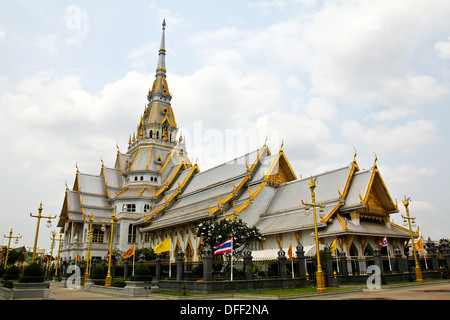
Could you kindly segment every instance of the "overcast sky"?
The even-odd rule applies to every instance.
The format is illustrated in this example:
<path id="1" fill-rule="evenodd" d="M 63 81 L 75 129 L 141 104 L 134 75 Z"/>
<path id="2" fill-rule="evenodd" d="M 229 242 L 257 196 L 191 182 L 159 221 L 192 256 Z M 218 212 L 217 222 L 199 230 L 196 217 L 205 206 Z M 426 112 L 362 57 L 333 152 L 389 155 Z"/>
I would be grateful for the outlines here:
<path id="1" fill-rule="evenodd" d="M 113 167 L 118 145 L 122 153 L 126 151 L 129 136 L 135 131 L 147 101 L 146 96 L 153 81 L 157 62 L 162 20 L 167 19 L 166 39 L 168 79 L 176 121 L 187 142 L 188 156 L 204 170 L 262 146 L 266 137 L 272 152 L 277 152 L 281 144 L 297 176 L 308 176 L 348 165 L 353 159 L 355 146 L 360 169 L 370 169 L 377 154 L 377 163 L 392 198 L 398 200 L 400 212 L 392 215 L 394 222 L 401 225 L 404 208 L 401 201 L 405 196 L 412 198 L 410 209 L 425 238 L 439 239 L 450 236 L 450 215 L 445 201 L 450 197 L 449 143 L 450 39 L 450 4 L 449 0 L 417 1 L 326 1 L 304 0 L 230 1 L 187 0 L 145 1 L 1 1 L 0 6 L 0 89 L 0 232 L 7 236 L 11 228 L 23 236 L 18 245 L 33 246 L 36 222 L 28 213 L 36 214 L 41 201 L 44 215 L 59 215 L 63 202 L 66 182 L 72 189 L 77 163 L 81 172 L 95 174 L 100 172 L 102 158 L 106 167 Z M 56 225 L 56 219 L 49 230 L 42 223 L 38 246 L 50 249 L 50 233 Z"/>

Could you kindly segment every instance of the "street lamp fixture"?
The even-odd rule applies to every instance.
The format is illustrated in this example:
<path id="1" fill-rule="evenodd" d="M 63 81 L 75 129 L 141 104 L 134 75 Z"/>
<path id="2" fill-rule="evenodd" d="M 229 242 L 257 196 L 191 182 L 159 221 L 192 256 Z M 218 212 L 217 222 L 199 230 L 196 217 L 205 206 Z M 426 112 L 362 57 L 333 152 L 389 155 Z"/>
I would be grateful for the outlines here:
<path id="1" fill-rule="evenodd" d="M 32 215 L 32 213 L 30 213 L 30 216 L 33 217 L 38 218 L 37 226 L 36 230 L 34 246 L 32 258 L 32 263 L 35 261 L 37 245 L 38 236 L 40 223 L 40 219 L 43 218 L 48 218 L 48 220 L 46 224 L 47 228 L 50 228 L 52 224 L 51 223 L 51 219 L 55 219 L 57 216 L 56 214 L 54 217 L 50 216 L 42 216 L 42 214 L 41 214 L 43 209 L 42 206 L 42 201 L 38 209 L 38 215 Z"/>
<path id="2" fill-rule="evenodd" d="M 109 255 L 108 270 L 107 276 L 105 282 L 105 287 L 110 287 L 111 285 L 112 280 L 111 273 L 111 264 L 112 250 L 113 236 L 114 224 L 120 224 L 120 220 L 119 222 L 115 222 L 115 216 L 114 209 L 111 216 L 111 221 L 107 222 L 106 223 L 110 223 L 111 224 L 110 243 Z M 103 221 L 99 219 L 99 222 L 103 223 L 101 230 L 104 232 L 106 230 L 105 223 L 105 221 Z"/>
<path id="3" fill-rule="evenodd" d="M 56 264 L 55 273 L 55 278 L 58 274 L 59 263 L 60 257 L 61 241 L 63 240 L 62 238 L 62 234 L 60 234 L 60 238 L 55 241 L 59 241 L 58 252 Z"/>
<path id="4" fill-rule="evenodd" d="M 89 224 L 88 239 L 88 250 L 86 267 L 85 278 L 85 284 L 89 277 L 89 264 L 91 257 L 91 241 L 93 233 L 93 228 L 92 223 L 94 220 L 95 216 L 92 214 L 84 217 L 85 221 L 89 220 Z M 104 226 L 104 224 L 102 228 L 103 230 Z"/>
<path id="5" fill-rule="evenodd" d="M 415 219 L 415 217 L 410 217 L 409 210 L 409 204 L 411 200 L 410 198 L 406 198 L 406 195 L 404 200 L 402 200 L 406 210 L 406 216 L 402 215 L 403 221 L 403 225 L 408 226 L 409 226 L 409 231 L 410 233 L 413 252 L 414 254 L 415 264 L 416 282 L 423 282 L 423 280 L 420 266 L 419 265 L 415 247 L 412 228 L 416 226 Z"/>
<path id="6" fill-rule="evenodd" d="M 316 212 L 316 207 L 319 208 L 319 214 L 322 219 L 323 217 L 323 208 L 326 206 L 323 204 L 316 204 L 315 199 L 315 194 L 314 190 L 316 186 L 316 182 L 317 178 L 312 178 L 311 176 L 311 180 L 308 184 L 311 191 L 312 203 L 301 201 L 304 206 L 305 204 L 305 214 L 309 216 L 310 214 L 309 207 L 311 206 L 313 207 L 314 221 L 315 240 L 316 244 L 317 268 L 316 276 L 317 282 L 317 292 L 326 292 L 325 286 L 325 282 L 324 273 L 323 274 L 320 258 L 319 246 L 318 235 L 317 225 Z"/>
<path id="7" fill-rule="evenodd" d="M 10 235 L 9 236 L 5 236 L 4 234 L 4 237 L 9 239 L 8 241 L 8 245 L 6 253 L 5 261 L 4 265 L 4 269 L 6 269 L 7 265 L 7 263 L 9 252 L 11 239 L 14 239 L 15 237 L 15 242 L 16 246 L 18 243 L 18 239 L 23 237 L 19 234 L 18 236 L 12 236 L 13 230 L 11 227 Z"/>
<path id="8" fill-rule="evenodd" d="M 51 265 L 52 259 L 53 251 L 55 244 L 55 238 L 57 233 L 56 231 L 52 231 L 52 237 L 49 239 L 52 240 L 51 247 L 51 251 L 49 260 L 48 271 L 49 276 L 50 274 Z M 51 225 L 51 221 L 49 220 L 50 221 L 50 225 Z M 48 225 L 48 222 L 47 223 Z"/>

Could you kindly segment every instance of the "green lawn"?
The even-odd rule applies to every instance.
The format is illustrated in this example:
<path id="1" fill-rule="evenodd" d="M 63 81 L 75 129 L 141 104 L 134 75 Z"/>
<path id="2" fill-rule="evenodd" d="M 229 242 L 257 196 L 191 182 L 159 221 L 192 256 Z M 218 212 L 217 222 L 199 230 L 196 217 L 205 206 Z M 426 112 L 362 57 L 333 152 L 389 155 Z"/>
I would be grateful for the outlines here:
<path id="1" fill-rule="evenodd" d="M 263 295 L 278 296 L 291 295 L 306 294 L 317 293 L 317 288 L 293 288 L 291 289 L 282 289 L 262 290 L 246 291 L 230 292 L 207 294 L 186 292 L 185 296 L 197 296 L 201 295 L 212 296 L 219 294 L 237 294 L 246 295 L 244 294 L 253 295 Z M 159 294 L 165 295 L 178 296 L 183 296 L 183 292 L 163 290 L 159 290 Z M 354 290 L 354 288 L 327 288 L 327 292 L 337 291 L 342 290 Z"/>

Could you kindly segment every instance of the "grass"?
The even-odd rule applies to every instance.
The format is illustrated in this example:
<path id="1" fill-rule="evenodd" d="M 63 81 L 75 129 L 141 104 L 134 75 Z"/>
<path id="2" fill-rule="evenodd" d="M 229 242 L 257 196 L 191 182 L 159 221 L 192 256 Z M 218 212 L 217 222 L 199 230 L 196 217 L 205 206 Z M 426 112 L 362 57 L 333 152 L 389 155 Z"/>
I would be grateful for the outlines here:
<path id="1" fill-rule="evenodd" d="M 317 293 L 317 289 L 308 287 L 309 288 L 303 288 L 281 289 L 268 289 L 264 290 L 244 291 L 223 292 L 217 293 L 207 294 L 187 292 L 184 295 L 183 292 L 164 290 L 160 290 L 159 294 L 165 295 L 176 296 L 213 296 L 219 294 L 227 294 L 256 295 L 278 296 L 291 295 L 308 294 Z M 352 288 L 327 288 L 327 292 L 343 290 L 352 290 Z"/>
<path id="2" fill-rule="evenodd" d="M 314 287 L 307 287 L 303 288 L 277 289 L 258 290 L 250 291 L 241 291 L 225 292 L 208 294 L 187 292 L 184 295 L 183 292 L 164 290 L 160 290 L 159 294 L 165 295 L 176 296 L 212 296 L 219 294 L 231 294 L 250 295 L 273 296 L 286 296 L 290 295 L 311 294 L 317 293 L 317 289 Z M 327 287 L 325 292 L 331 292 L 349 290 L 354 290 L 358 288 L 365 287 L 365 284 L 346 284 L 340 287 Z M 409 284 L 413 284 L 417 282 L 402 281 L 404 282 L 392 282 L 382 286 L 382 288 L 394 285 Z M 428 279 L 424 282 L 442 281 L 444 279 Z"/>

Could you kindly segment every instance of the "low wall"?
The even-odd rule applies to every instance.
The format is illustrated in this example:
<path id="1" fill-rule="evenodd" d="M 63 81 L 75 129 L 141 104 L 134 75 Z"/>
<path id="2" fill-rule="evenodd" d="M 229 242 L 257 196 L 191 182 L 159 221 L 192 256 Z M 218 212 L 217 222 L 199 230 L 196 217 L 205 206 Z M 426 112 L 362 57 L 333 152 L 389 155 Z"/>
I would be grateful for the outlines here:
<path id="1" fill-rule="evenodd" d="M 416 277 L 414 272 L 410 273 L 398 273 L 392 272 L 394 273 L 385 273 L 381 275 L 383 281 L 390 283 L 394 282 L 411 281 L 415 281 Z M 338 275 L 337 278 L 340 284 L 365 284 L 367 280 L 371 275 L 369 274 L 362 275 L 350 275 L 346 276 Z M 435 271 L 422 271 L 422 279 L 442 279 L 442 273 Z"/>
<path id="2" fill-rule="evenodd" d="M 276 289 L 296 288 L 303 287 L 310 287 L 311 285 L 309 280 L 298 278 L 292 279 L 269 279 L 247 280 L 238 280 L 232 281 L 228 280 L 222 281 L 187 281 L 165 280 L 161 280 L 157 283 L 160 290 L 187 291 L 187 292 L 204 293 L 230 292 L 249 291 L 257 290 Z"/>

